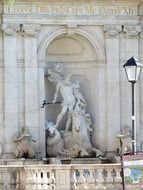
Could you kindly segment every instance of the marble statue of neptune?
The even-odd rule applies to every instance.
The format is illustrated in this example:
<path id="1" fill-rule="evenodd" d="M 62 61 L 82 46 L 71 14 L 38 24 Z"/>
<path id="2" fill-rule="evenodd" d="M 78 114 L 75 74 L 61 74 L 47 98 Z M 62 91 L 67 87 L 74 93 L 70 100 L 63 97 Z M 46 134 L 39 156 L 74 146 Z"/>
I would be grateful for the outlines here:
<path id="1" fill-rule="evenodd" d="M 68 112 L 68 117 L 66 125 L 66 129 L 68 129 L 71 123 L 71 118 L 72 114 L 76 101 L 74 94 L 74 85 L 71 81 L 71 74 L 68 74 L 65 78 L 64 80 L 60 80 L 57 82 L 56 93 L 55 92 L 53 103 L 55 103 L 58 96 L 58 93 L 60 93 L 63 99 L 61 106 L 62 106 L 62 109 L 60 113 L 57 118 L 57 120 L 55 125 L 57 128 L 59 124 L 63 117 L 66 113 L 68 110 L 69 114 Z"/>

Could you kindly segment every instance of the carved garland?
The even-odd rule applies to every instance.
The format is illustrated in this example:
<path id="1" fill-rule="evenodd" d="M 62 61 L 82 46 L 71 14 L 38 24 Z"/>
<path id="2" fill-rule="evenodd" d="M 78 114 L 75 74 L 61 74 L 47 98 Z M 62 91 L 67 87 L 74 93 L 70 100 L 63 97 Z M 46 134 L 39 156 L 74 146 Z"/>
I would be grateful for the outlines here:
<path id="1" fill-rule="evenodd" d="M 40 25 L 35 25 L 29 24 L 31 25 L 26 24 L 28 25 L 24 24 L 24 25 L 22 24 L 18 25 L 20 24 L 15 25 L 3 24 L 1 28 L 5 33 L 5 34 L 10 35 L 15 35 L 20 32 L 21 32 L 21 36 L 22 35 L 28 36 L 35 37 L 40 30 Z"/>

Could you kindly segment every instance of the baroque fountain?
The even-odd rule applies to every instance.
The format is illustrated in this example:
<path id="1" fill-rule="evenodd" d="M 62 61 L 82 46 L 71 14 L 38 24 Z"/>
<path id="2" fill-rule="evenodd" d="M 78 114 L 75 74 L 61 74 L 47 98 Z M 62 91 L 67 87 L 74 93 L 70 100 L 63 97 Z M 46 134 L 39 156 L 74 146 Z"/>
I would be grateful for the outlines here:
<path id="1" fill-rule="evenodd" d="M 121 166 L 117 163 L 108 163 L 109 160 L 102 151 L 92 145 L 92 137 L 93 131 L 91 115 L 87 110 L 87 104 L 85 99 L 81 92 L 80 84 L 79 80 L 73 80 L 72 75 L 70 74 L 63 74 L 63 64 L 52 64 L 48 69 L 47 78 L 51 84 L 56 84 L 56 91 L 51 102 L 43 101 L 42 108 L 48 104 L 54 105 L 55 104 L 59 104 L 60 108 L 60 112 L 58 114 L 55 122 L 51 120 L 45 122 L 46 140 L 46 158 L 37 159 L 31 142 L 35 143 L 36 139 L 32 136 L 28 127 L 24 126 L 14 139 L 16 145 L 16 149 L 14 153 L 15 161 L 8 160 L 7 163 L 1 165 L 0 182 L 0 187 L 4 190 L 8 189 L 13 190 L 17 189 L 20 190 L 28 190 L 33 189 L 38 190 L 55 189 L 59 190 L 90 189 L 112 189 L 110 188 L 122 189 Z M 59 94 L 62 100 L 61 102 L 57 101 Z M 64 117 L 66 117 L 64 125 L 62 121 Z"/>

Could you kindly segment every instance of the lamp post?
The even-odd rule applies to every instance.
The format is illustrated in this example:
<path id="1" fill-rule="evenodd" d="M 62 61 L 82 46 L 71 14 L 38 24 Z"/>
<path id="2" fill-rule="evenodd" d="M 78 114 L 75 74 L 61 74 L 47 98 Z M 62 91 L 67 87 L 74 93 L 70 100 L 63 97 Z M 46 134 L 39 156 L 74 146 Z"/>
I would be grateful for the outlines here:
<path id="1" fill-rule="evenodd" d="M 135 110 L 134 105 L 135 99 L 134 86 L 135 84 L 138 80 L 140 75 L 141 69 L 143 66 L 140 62 L 133 57 L 131 57 L 123 66 L 125 70 L 127 77 L 128 81 L 131 83 L 132 95 L 132 154 L 134 155 L 136 152 L 136 127 L 135 118 L 136 120 L 135 115 Z"/>

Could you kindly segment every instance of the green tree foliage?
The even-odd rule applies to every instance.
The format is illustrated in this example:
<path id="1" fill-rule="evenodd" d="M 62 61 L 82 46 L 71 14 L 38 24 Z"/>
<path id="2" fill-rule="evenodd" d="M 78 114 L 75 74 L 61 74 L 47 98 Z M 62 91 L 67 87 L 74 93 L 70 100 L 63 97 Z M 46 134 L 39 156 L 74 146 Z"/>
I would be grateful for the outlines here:
<path id="1" fill-rule="evenodd" d="M 8 0 L 8 2 L 9 6 L 13 6 L 14 4 L 14 0 Z"/>

